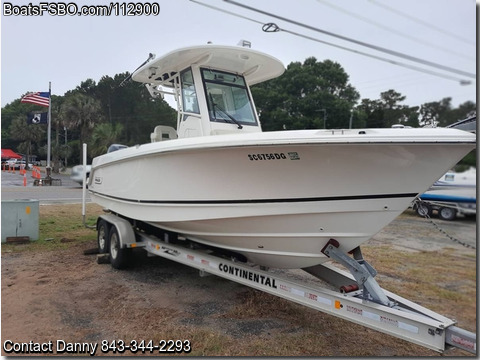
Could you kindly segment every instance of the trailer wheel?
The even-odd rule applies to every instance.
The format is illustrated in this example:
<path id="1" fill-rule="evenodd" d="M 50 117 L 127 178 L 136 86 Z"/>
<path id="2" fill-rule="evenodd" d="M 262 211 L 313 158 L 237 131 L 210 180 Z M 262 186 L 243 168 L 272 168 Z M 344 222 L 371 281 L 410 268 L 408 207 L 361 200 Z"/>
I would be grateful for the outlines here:
<path id="1" fill-rule="evenodd" d="M 104 220 L 100 220 L 97 227 L 97 239 L 98 249 L 99 253 L 104 254 L 102 253 L 107 253 L 109 248 L 108 240 L 109 236 L 108 231 L 108 223 Z"/>
<path id="2" fill-rule="evenodd" d="M 418 215 L 424 217 L 428 216 L 429 218 L 432 214 L 432 207 L 428 204 L 424 202 L 420 202 L 416 204 L 416 209 L 415 209 Z"/>
<path id="3" fill-rule="evenodd" d="M 450 221 L 455 219 L 456 217 L 456 213 L 457 213 L 456 209 L 451 208 L 447 207 L 443 207 L 439 209 L 438 214 L 440 219 Z"/>
<path id="4" fill-rule="evenodd" d="M 121 243 L 120 244 L 120 239 L 117 228 L 113 225 L 109 235 L 110 253 L 110 261 L 113 268 L 118 269 L 122 269 L 127 267 L 128 261 L 128 249 L 120 247 Z"/>

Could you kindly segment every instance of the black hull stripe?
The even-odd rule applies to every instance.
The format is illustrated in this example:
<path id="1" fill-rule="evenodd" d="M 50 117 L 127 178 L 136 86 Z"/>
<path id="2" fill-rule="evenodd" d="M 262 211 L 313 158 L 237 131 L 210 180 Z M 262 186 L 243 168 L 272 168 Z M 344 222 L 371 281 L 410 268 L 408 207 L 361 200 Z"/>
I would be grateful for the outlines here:
<path id="1" fill-rule="evenodd" d="M 357 200 L 383 199 L 398 198 L 412 198 L 417 197 L 418 193 L 381 194 L 344 196 L 322 197 L 298 198 L 265 199 L 253 199 L 231 200 L 140 200 L 130 199 L 112 196 L 93 191 L 90 192 L 93 194 L 116 200 L 139 204 L 180 204 L 184 205 L 219 204 L 244 204 L 279 203 L 315 202 L 334 201 Z"/>

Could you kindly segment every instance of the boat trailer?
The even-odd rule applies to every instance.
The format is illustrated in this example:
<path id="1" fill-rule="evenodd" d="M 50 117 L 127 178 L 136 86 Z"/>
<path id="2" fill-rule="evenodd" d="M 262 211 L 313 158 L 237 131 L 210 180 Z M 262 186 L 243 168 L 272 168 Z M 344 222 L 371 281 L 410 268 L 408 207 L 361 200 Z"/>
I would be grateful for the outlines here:
<path id="1" fill-rule="evenodd" d="M 426 197 L 422 198 L 420 197 L 413 202 L 413 208 L 419 216 L 426 217 L 431 217 L 433 212 L 433 211 L 437 211 L 439 219 L 450 221 L 453 220 L 457 217 L 457 214 L 462 214 L 466 216 L 476 216 L 476 201 L 464 202 L 452 202 L 433 200 L 429 199 Z"/>
<path id="2" fill-rule="evenodd" d="M 214 249 L 203 247 L 180 236 L 169 232 L 153 235 L 136 227 L 133 220 L 108 213 L 100 216 L 97 221 L 97 235 L 100 252 L 109 253 L 112 266 L 119 269 L 128 266 L 128 253 L 133 248 L 142 248 L 150 254 L 159 256 L 198 269 L 201 276 L 212 274 L 294 302 L 428 348 L 440 352 L 452 347 L 456 347 L 476 355 L 476 334 L 457 327 L 455 321 L 441 315 L 381 288 L 374 278 L 377 272 L 363 259 L 360 248 L 355 249 L 351 256 L 341 251 L 336 240 L 330 240 L 321 252 L 346 267 L 349 272 L 340 269 L 329 263 L 301 269 L 326 283 L 338 291 L 325 287 L 315 287 L 302 281 L 287 279 L 284 275 L 280 275 L 250 264 L 241 262 L 235 257 L 215 254 Z"/>

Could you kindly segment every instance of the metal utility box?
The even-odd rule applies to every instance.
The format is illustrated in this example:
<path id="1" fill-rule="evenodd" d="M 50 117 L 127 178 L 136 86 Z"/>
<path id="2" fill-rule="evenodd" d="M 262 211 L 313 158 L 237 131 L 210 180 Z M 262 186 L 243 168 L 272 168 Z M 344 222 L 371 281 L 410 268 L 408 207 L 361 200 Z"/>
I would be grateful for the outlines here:
<path id="1" fill-rule="evenodd" d="M 1 243 L 6 242 L 7 237 L 24 237 L 28 236 L 31 240 L 39 240 L 39 200 L 29 199 L 18 199 L 16 200 L 5 200 L 1 202 Z"/>

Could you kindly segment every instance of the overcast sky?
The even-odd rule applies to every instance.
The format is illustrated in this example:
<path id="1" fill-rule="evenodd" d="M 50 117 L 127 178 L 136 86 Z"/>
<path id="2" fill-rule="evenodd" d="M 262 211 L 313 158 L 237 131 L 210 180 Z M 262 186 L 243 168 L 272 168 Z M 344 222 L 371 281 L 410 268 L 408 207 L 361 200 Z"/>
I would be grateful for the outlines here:
<path id="1" fill-rule="evenodd" d="M 466 101 L 476 101 L 476 78 L 468 74 L 476 74 L 476 4 L 474 0 L 236 0 L 241 3 L 301 24 L 443 66 L 467 75 L 443 70 L 384 53 L 327 35 L 268 15 L 262 14 L 219 0 L 197 0 L 204 3 L 264 23 L 275 22 L 283 31 L 272 33 L 263 32 L 261 24 L 208 8 L 187 0 L 159 0 L 160 14 L 156 16 L 31 16 L 5 16 L 3 6 L 1 21 L 1 103 L 2 107 L 30 91 L 48 91 L 48 82 L 52 81 L 52 94 L 62 95 L 90 77 L 98 83 L 101 77 L 134 70 L 153 52 L 158 57 L 177 48 L 210 42 L 223 45 L 236 45 L 241 38 L 250 41 L 253 49 L 265 52 L 278 58 L 287 66 L 292 61 L 303 61 L 312 55 L 320 61 L 329 59 L 339 63 L 350 77 L 350 83 L 360 92 L 361 98 L 378 99 L 381 92 L 393 89 L 406 96 L 405 105 L 414 106 L 451 96 L 454 107 Z M 442 76 L 428 74 L 310 40 L 287 32 L 293 32 L 361 52 L 440 74 Z M 76 5 L 99 4 L 103 2 L 76 0 Z M 460 85 L 461 80 L 471 81 L 471 85 Z M 32 2 L 14 0 L 16 5 Z"/>

